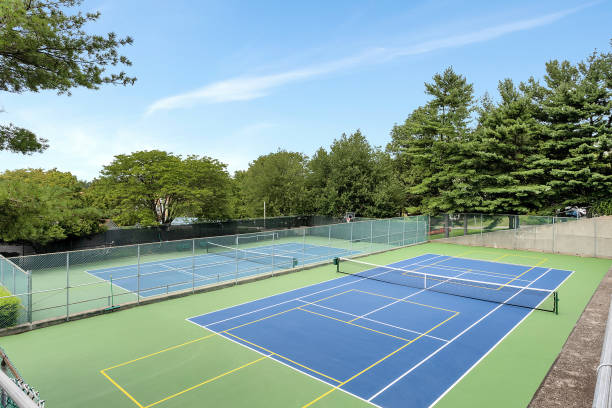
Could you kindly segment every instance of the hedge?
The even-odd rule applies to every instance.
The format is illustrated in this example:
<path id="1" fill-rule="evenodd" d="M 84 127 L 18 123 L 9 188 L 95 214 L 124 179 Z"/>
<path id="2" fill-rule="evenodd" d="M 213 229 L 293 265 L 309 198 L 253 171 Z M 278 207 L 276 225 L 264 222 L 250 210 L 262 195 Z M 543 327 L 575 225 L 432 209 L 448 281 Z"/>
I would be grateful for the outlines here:
<path id="1" fill-rule="evenodd" d="M 15 297 L 4 297 L 6 296 L 10 296 L 11 294 L 8 290 L 1 286 L 0 287 L 0 328 L 9 327 L 15 326 L 18 322 L 19 313 L 19 309 L 21 306 L 21 302 L 19 298 Z"/>

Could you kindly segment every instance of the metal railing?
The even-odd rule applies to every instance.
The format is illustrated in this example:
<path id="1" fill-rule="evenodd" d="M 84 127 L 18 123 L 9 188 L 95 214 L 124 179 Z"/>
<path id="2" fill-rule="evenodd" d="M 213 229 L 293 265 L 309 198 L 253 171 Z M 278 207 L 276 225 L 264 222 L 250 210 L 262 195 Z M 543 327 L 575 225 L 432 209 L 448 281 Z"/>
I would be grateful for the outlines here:
<path id="1" fill-rule="evenodd" d="M 599 366 L 597 368 L 597 379 L 592 408 L 612 408 L 612 303 L 611 301 L 608 317 Z"/>
<path id="2" fill-rule="evenodd" d="M 179 292 L 186 293 L 221 284 L 236 283 L 244 279 L 278 272 L 295 266 L 282 260 L 295 258 L 297 268 L 329 261 L 336 257 L 372 253 L 427 241 L 429 228 L 426 216 L 370 220 L 262 232 L 82 250 L 7 258 L 0 258 L 3 270 L 10 271 L 1 285 L 9 292 L 0 297 L 0 311 L 3 303 L 16 298 L 20 312 L 18 319 L 0 318 L 0 328 L 48 319 L 68 319 L 76 314 L 94 310 L 103 310 L 130 303 L 139 303 L 146 298 L 171 296 Z"/>

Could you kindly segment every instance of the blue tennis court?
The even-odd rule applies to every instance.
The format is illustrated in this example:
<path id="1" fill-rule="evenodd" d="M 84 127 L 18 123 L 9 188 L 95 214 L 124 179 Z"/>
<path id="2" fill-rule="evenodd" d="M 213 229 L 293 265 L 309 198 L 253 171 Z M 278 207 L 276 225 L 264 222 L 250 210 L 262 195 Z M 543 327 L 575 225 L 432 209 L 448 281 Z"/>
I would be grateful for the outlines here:
<path id="1" fill-rule="evenodd" d="M 572 271 L 463 258 L 432 254 L 426 254 L 385 266 L 378 266 L 352 260 L 340 260 L 340 270 L 348 274 L 332 280 L 188 319 L 193 323 L 330 385 L 329 391 L 316 397 L 303 407 L 314 406 L 332 392 L 345 392 L 379 407 L 427 407 L 432 405 L 536 308 L 558 312 L 556 290 L 570 275 Z M 550 319 L 557 318 L 554 313 L 547 313 Z"/>
<path id="2" fill-rule="evenodd" d="M 91 270 L 87 273 L 110 282 L 115 286 L 133 293 L 139 292 L 141 297 L 149 297 L 213 284 L 221 282 L 234 281 L 247 277 L 315 263 L 341 256 L 349 256 L 360 252 L 354 250 L 301 243 L 291 242 L 282 244 L 264 245 L 246 249 L 230 247 L 208 243 L 207 253 L 134 264 L 116 267 Z"/>

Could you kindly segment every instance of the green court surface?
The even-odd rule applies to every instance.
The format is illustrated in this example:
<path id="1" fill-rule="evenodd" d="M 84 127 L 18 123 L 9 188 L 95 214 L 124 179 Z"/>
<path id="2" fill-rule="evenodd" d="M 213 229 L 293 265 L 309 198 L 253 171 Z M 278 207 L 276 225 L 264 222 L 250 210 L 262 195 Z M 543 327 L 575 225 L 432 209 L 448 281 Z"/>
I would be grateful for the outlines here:
<path id="1" fill-rule="evenodd" d="M 40 392 L 49 407 L 208 407 L 301 407 L 331 389 L 328 385 L 248 349 L 218 337 L 184 319 L 338 277 L 332 264 L 316 268 L 211 292 L 170 300 L 1 338 L 0 342 L 25 379 Z M 504 255 L 504 262 L 548 267 L 576 271 L 559 290 L 560 315 L 535 311 L 511 333 L 438 402 L 437 407 L 472 407 L 477 406 L 522 407 L 528 404 L 602 278 L 612 264 L 611 260 L 433 243 L 429 243 L 395 250 L 361 259 L 384 265 L 427 253 L 432 253 L 487 260 L 492 260 Z M 318 407 L 368 407 L 368 403 L 339 391 L 330 393 L 312 406 Z M 130 399 L 122 390 L 129 390 Z"/>

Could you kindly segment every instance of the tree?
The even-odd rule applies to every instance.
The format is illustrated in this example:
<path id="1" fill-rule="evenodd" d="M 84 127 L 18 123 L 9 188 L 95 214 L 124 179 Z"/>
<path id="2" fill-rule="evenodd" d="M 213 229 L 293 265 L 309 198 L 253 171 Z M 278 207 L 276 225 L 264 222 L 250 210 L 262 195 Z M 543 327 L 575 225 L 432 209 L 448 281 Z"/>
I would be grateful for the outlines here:
<path id="1" fill-rule="evenodd" d="M 474 110 L 473 86 L 467 82 L 466 78 L 456 73 L 450 66 L 441 74 L 434 75 L 433 82 L 425 84 L 425 93 L 432 97 L 427 104 L 414 110 L 408 117 L 403 125 L 396 125 L 391 132 L 392 140 L 387 149 L 394 157 L 397 167 L 402 173 L 401 178 L 406 187 L 407 202 L 411 204 L 408 208 L 409 212 L 435 213 L 442 212 L 464 212 L 474 209 L 481 201 L 480 194 L 471 181 L 478 171 L 474 158 L 476 143 L 470 124 L 471 115 Z"/>
<path id="2" fill-rule="evenodd" d="M 475 209 L 480 212 L 493 213 L 525 213 L 534 212 L 545 206 L 550 188 L 546 185 L 545 172 L 538 166 L 540 139 L 537 134 L 541 124 L 536 120 L 538 108 L 533 102 L 529 87 L 521 83 L 518 89 L 510 79 L 506 79 L 498 84 L 501 101 L 497 106 L 487 99 L 479 117 L 479 124 L 475 132 L 477 143 L 475 151 L 478 170 L 471 182 L 481 191 L 482 202 Z"/>
<path id="3" fill-rule="evenodd" d="M 144 225 L 170 224 L 177 216 L 196 217 L 202 219 L 222 219 L 230 216 L 232 183 L 224 163 L 208 157 L 188 156 L 184 159 L 179 155 L 157 150 L 135 152 L 129 155 L 117 155 L 112 163 L 104 167 L 99 178 L 94 180 L 88 194 L 91 200 L 121 225 L 133 225 L 137 223 Z"/>
<path id="4" fill-rule="evenodd" d="M 7 242 L 20 241 L 25 241 L 37 244 L 45 244 L 51 241 L 62 239 L 72 236 L 81 236 L 93 234 L 102 230 L 100 224 L 101 212 L 87 203 L 83 196 L 83 183 L 70 173 L 59 171 L 55 169 L 47 171 L 40 169 L 24 169 L 22 170 L 8 171 L 0 175 L 0 239 Z"/>
<path id="5" fill-rule="evenodd" d="M 308 164 L 309 174 L 307 180 L 307 184 L 311 197 L 310 201 L 313 205 L 313 211 L 324 215 L 339 216 L 350 211 L 362 216 L 377 217 L 398 215 L 401 211 L 403 203 L 403 191 L 393 167 L 393 162 L 387 153 L 371 146 L 360 130 L 350 135 L 344 134 L 332 143 L 329 152 L 321 147 Z"/>
<path id="6" fill-rule="evenodd" d="M 549 207 L 558 208 L 568 205 L 589 206 L 603 200 L 609 199 L 612 188 L 612 53 L 593 53 L 586 60 L 574 65 L 567 61 L 550 61 L 546 66 L 545 85 L 533 82 L 534 100 L 541 110 L 539 119 L 542 124 L 539 137 L 542 138 L 540 167 L 549 175 L 547 183 L 551 191 Z"/>
<path id="7" fill-rule="evenodd" d="M 136 79 L 123 72 L 106 74 L 108 66 L 131 65 L 129 60 L 118 53 L 117 48 L 133 43 L 130 37 L 118 38 L 115 33 L 110 33 L 105 36 L 87 34 L 83 29 L 85 24 L 96 21 L 100 17 L 100 13 L 84 13 L 67 14 L 68 9 L 81 5 L 82 0 L 3 0 L 0 4 L 0 90 L 13 93 L 21 93 L 25 91 L 37 92 L 41 90 L 57 90 L 58 94 L 70 94 L 71 89 L 81 87 L 97 90 L 101 84 L 133 84 Z M 24 153 L 41 152 L 47 148 L 46 140 L 25 129 L 10 124 L 0 126 L 0 150 Z"/>
<path id="8" fill-rule="evenodd" d="M 280 150 L 275 153 L 260 156 L 250 164 L 248 169 L 240 178 L 241 194 L 243 195 L 247 214 L 252 217 L 263 216 L 263 202 L 266 201 L 266 212 L 268 216 L 275 216 L 299 214 L 304 212 L 306 199 L 305 188 L 305 180 L 307 157 L 300 153 Z"/>

